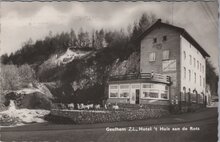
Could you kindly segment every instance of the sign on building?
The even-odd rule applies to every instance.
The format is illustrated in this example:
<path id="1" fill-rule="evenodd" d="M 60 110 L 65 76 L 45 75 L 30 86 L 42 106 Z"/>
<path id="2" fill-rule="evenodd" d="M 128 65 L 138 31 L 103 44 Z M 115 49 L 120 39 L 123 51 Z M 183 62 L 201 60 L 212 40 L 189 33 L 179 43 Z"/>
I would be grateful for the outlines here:
<path id="1" fill-rule="evenodd" d="M 163 61 L 162 66 L 162 68 L 163 72 L 170 71 L 176 71 L 176 60 L 166 60 L 168 61 Z"/>

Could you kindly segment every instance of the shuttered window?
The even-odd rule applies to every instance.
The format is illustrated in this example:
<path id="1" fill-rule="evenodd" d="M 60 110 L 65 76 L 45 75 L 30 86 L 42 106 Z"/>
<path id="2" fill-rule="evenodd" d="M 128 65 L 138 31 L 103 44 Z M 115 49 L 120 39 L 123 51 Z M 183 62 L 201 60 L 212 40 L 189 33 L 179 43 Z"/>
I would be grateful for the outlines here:
<path id="1" fill-rule="evenodd" d="M 169 58 L 169 54 L 170 54 L 169 50 L 164 50 L 163 53 L 163 60 L 168 60 Z"/>
<path id="2" fill-rule="evenodd" d="M 149 57 L 149 61 L 151 61 L 151 62 L 156 60 L 156 56 L 155 52 L 151 52 L 153 53 L 150 53 Z"/>

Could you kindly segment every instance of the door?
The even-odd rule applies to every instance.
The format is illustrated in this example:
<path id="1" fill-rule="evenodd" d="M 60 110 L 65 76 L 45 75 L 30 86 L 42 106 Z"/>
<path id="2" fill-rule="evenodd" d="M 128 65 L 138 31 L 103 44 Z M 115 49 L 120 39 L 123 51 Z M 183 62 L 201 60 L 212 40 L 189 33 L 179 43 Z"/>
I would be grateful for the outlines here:
<path id="1" fill-rule="evenodd" d="M 139 104 L 139 102 L 140 90 L 138 89 L 136 89 L 136 102 L 134 103 Z"/>
<path id="2" fill-rule="evenodd" d="M 140 90 L 140 84 L 134 83 L 136 84 L 131 84 L 131 91 L 130 89 L 131 93 L 130 100 L 130 104 L 136 104 L 136 99 L 137 95 L 135 94 L 137 94 L 136 90 Z M 139 94 L 139 93 L 138 92 L 138 94 Z M 138 96 L 138 98 L 139 98 L 139 97 Z"/>

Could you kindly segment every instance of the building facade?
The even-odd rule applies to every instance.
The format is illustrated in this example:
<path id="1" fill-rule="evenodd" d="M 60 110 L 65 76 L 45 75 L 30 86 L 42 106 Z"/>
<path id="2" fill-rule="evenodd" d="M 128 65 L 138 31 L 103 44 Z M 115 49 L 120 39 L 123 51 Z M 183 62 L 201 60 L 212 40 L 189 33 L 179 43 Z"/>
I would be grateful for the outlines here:
<path id="1" fill-rule="evenodd" d="M 204 103 L 205 98 L 206 74 L 206 58 L 209 57 L 208 53 L 182 28 L 161 22 L 161 20 L 158 20 L 139 37 L 138 38 L 140 49 L 140 74 L 130 74 L 122 76 L 115 76 L 111 77 L 109 81 L 108 94 L 108 103 L 119 103 L 142 104 L 157 104 L 164 105 L 175 104 L 183 102 L 187 102 Z"/>

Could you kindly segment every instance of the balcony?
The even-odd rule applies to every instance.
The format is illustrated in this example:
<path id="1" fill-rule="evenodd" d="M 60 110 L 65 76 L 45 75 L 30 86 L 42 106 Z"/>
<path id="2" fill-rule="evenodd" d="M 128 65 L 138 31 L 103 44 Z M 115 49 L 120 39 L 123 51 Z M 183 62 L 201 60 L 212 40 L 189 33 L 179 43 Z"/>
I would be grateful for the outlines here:
<path id="1" fill-rule="evenodd" d="M 111 82 L 118 81 L 125 81 L 140 80 L 146 82 L 144 81 L 149 82 L 156 82 L 160 83 L 171 84 L 171 77 L 166 75 L 151 73 L 142 73 L 138 74 L 130 74 L 122 75 L 110 76 L 109 80 L 110 82 L 113 81 Z"/>

